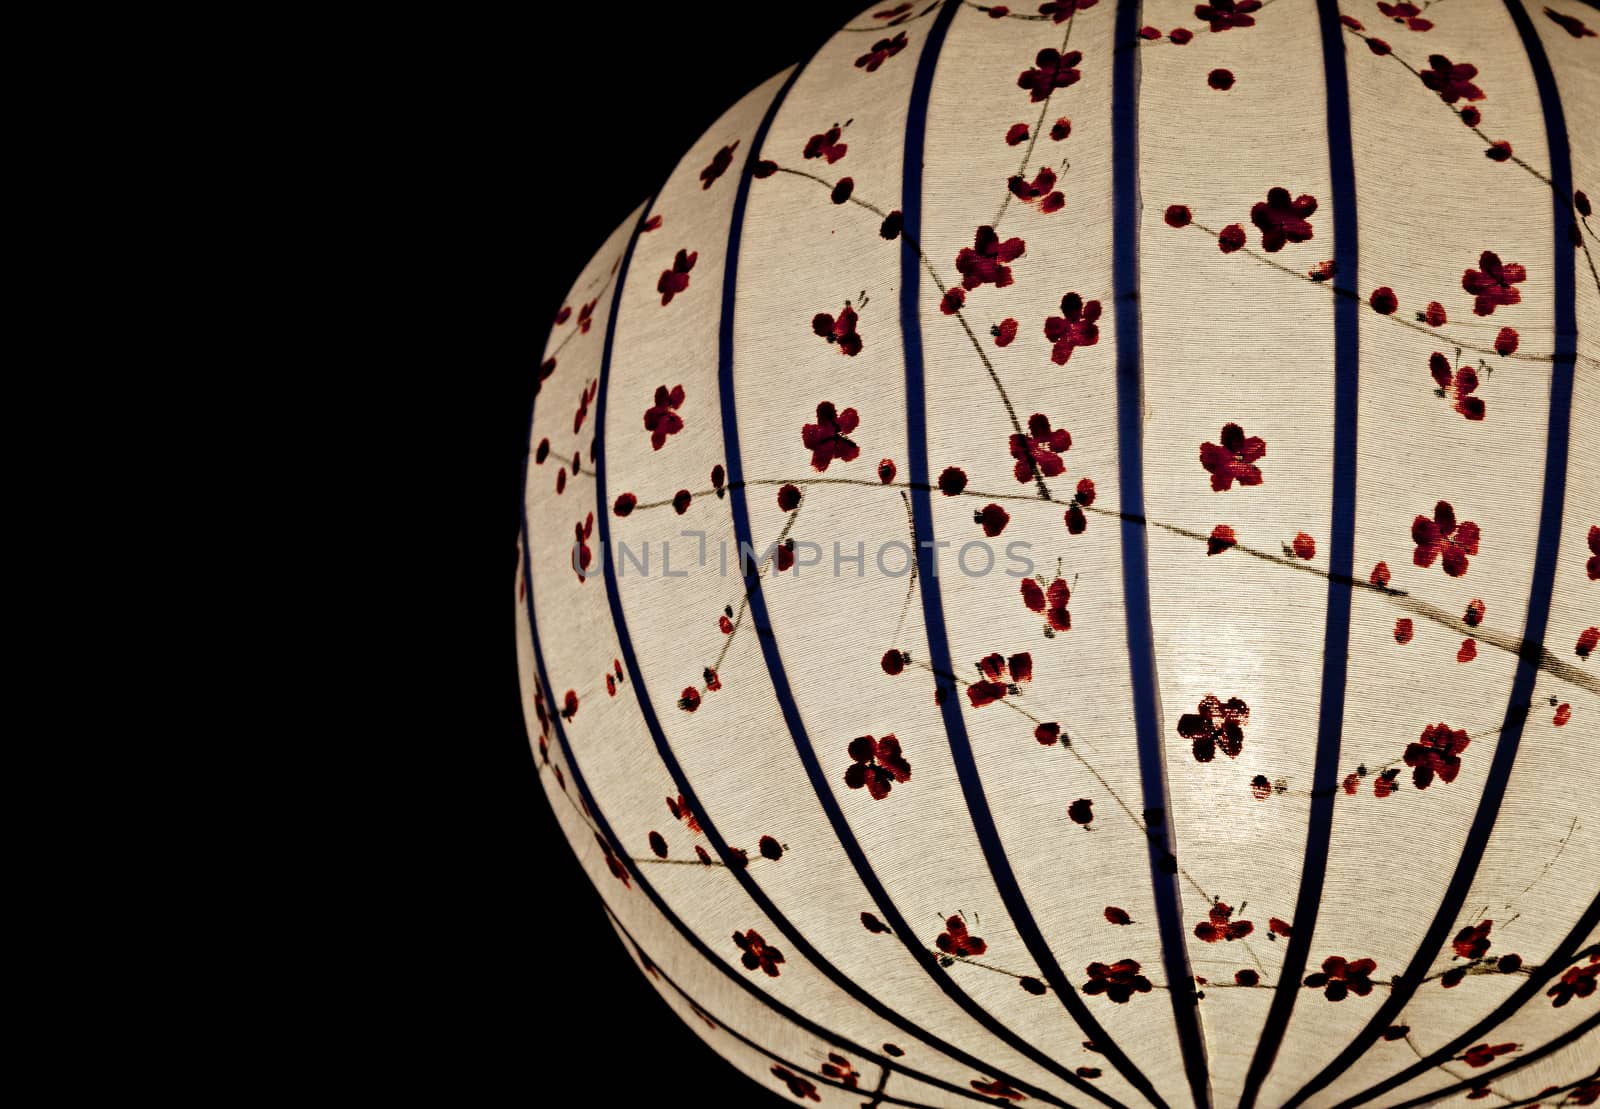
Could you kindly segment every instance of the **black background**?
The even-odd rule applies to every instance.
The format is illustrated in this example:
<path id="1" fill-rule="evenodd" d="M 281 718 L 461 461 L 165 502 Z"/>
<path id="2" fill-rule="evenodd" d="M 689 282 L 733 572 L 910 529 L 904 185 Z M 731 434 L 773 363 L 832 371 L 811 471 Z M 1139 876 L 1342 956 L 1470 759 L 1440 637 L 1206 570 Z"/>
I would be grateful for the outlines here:
<path id="1" fill-rule="evenodd" d="M 543 339 L 583 265 L 636 206 L 661 185 L 681 154 L 736 100 L 774 74 L 808 56 L 835 30 L 865 10 L 860 0 L 809 0 L 776 8 L 745 4 L 545 6 L 537 18 L 527 84 L 512 83 L 526 100 L 496 113 L 506 119 L 511 141 L 535 152 L 524 192 L 510 191 L 511 203 L 537 207 L 526 270 L 535 284 L 526 302 L 527 353 L 505 404 L 505 531 L 489 562 L 499 585 L 512 573 L 528 408 Z M 480 1043 L 472 1055 L 532 1093 L 542 1088 L 551 1071 L 579 1061 L 607 1105 L 686 1097 L 693 1104 L 765 1106 L 790 1101 L 764 1092 L 716 1057 L 661 1001 L 611 931 L 590 882 L 567 847 L 539 783 L 522 717 L 509 593 L 492 589 L 500 628 L 503 718 L 481 785 L 478 882 L 473 964 L 484 969 L 489 1013 L 504 1015 L 471 1022 Z"/>

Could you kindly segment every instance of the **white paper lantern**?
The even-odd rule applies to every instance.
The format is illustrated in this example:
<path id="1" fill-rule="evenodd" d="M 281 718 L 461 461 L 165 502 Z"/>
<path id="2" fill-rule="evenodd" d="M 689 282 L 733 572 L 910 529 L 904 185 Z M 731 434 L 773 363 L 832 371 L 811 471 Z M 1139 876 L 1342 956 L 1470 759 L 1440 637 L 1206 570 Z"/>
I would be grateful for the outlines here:
<path id="1" fill-rule="evenodd" d="M 1600 1097 L 1600 818 L 1594 786 L 1600 715 L 1600 282 L 1587 187 L 1600 189 L 1600 15 L 1576 0 L 1342 4 L 1327 0 L 1059 0 L 1028 8 L 883 1 L 720 118 L 582 273 L 548 340 L 532 422 L 516 605 L 525 706 L 552 806 L 624 941 L 666 1000 L 718 1053 L 779 1094 L 832 1105 L 1274 1106 L 1592 1104 Z"/>

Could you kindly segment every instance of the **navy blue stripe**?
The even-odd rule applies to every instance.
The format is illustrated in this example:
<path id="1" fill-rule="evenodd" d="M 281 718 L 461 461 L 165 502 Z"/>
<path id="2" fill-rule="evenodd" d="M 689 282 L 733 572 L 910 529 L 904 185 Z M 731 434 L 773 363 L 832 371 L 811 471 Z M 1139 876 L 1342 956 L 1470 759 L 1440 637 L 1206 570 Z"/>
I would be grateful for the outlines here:
<path id="1" fill-rule="evenodd" d="M 1596 1013 L 1540 1048 L 1519 1056 L 1505 1065 L 1438 1090 L 1432 1091 L 1390 1107 L 1390 1109 L 1410 1109 L 1437 1101 L 1478 1085 L 1487 1085 L 1510 1073 L 1563 1049 L 1584 1035 L 1600 1026 L 1600 1013 Z"/>
<path id="2" fill-rule="evenodd" d="M 717 955 L 678 917 L 649 882 L 610 825 L 588 785 L 553 702 L 553 686 L 548 676 L 537 629 L 528 519 L 525 509 L 521 521 L 525 602 L 537 676 L 551 710 L 549 716 L 572 779 L 592 819 L 631 878 L 662 915 L 705 960 L 760 1003 L 814 1035 L 846 1047 L 855 1054 L 937 1088 L 974 1100 L 986 1100 L 970 1089 L 921 1072 L 845 1038 L 808 1019 L 770 996 Z M 654 198 L 642 211 L 617 272 L 602 361 L 601 381 L 608 375 L 616 318 L 636 242 L 654 203 Z M 1004 1076 L 972 1057 L 948 1047 L 935 1038 L 900 1020 L 896 1025 L 965 1064 L 990 1075 Z M 691 801 L 709 835 L 712 826 L 702 810 Z M 1038 1099 L 1057 1105 L 1066 1104 L 1048 1094 L 1036 1093 Z M 725 843 L 715 841 L 725 863 L 729 861 Z M 596 436 L 603 434 L 603 421 L 597 423 Z M 597 461 L 604 458 L 603 450 L 596 449 Z M 601 495 L 601 516 L 605 516 L 604 499 Z M 530 439 L 533 422 L 532 409 L 529 417 Z M 742 874 L 737 866 L 731 872 Z"/>
<path id="3" fill-rule="evenodd" d="M 986 1030 L 1074 1088 L 1111 1107 L 1121 1103 L 1078 1076 L 1073 1068 L 1051 1058 L 1026 1038 L 1011 1030 L 957 985 L 891 899 L 849 824 L 812 744 L 797 705 L 765 603 L 758 559 L 741 559 L 751 620 L 757 633 L 771 683 L 798 756 L 837 839 L 887 925 L 938 988 Z M 735 308 L 742 233 L 749 182 L 747 175 L 736 198 L 725 268 L 719 346 L 719 385 L 731 511 L 739 550 L 755 550 L 744 480 L 735 391 Z M 909 128 L 914 129 L 919 146 L 915 164 L 919 173 L 911 179 L 920 182 L 920 142 L 933 66 L 961 0 L 946 0 L 925 40 L 913 86 Z M 759 133 L 749 155 L 755 159 L 765 133 Z"/>
<path id="4" fill-rule="evenodd" d="M 1142 205 L 1139 176 L 1139 108 L 1141 49 L 1114 52 L 1112 81 L 1114 294 L 1116 336 L 1121 555 L 1135 733 L 1137 742 L 1147 846 L 1164 971 L 1184 1065 L 1196 1107 L 1211 1104 L 1209 1068 L 1184 930 L 1173 824 L 1169 804 L 1158 675 L 1151 611 L 1143 477 L 1143 378 L 1139 259 Z M 1141 0 L 1119 0 L 1114 42 L 1137 42 L 1142 12 Z"/>
<path id="5" fill-rule="evenodd" d="M 1458 1036 L 1399 1072 L 1340 1103 L 1336 1109 L 1349 1109 L 1386 1093 L 1428 1070 L 1445 1062 L 1472 1043 L 1481 1041 L 1485 1035 L 1511 1016 L 1575 961 L 1584 942 L 1600 922 L 1600 896 L 1597 896 L 1563 942 L 1538 969 L 1534 970 L 1495 1010 Z"/>
<path id="6" fill-rule="evenodd" d="M 663 763 L 678 790 L 697 817 L 705 837 L 751 899 L 795 949 L 833 983 L 877 1016 L 969 1067 L 1002 1078 L 1037 1099 L 1061 1105 L 1060 1099 L 949 1044 L 877 999 L 829 961 L 788 920 L 730 848 L 676 758 L 663 731 L 637 661 L 618 587 L 612 550 L 604 438 L 612 349 L 619 299 L 613 301 L 596 399 L 596 441 L 595 453 L 597 511 L 605 587 L 622 660 L 645 723 Z M 742 473 L 733 470 L 739 459 L 736 422 L 728 399 L 732 392 L 732 314 L 740 237 L 754 168 L 773 120 L 805 64 L 796 67 L 773 99 L 750 145 L 736 195 L 730 231 L 728 268 L 723 293 L 723 318 L 720 336 L 719 387 L 723 394 L 723 431 L 732 433 L 727 446 L 731 492 L 736 504 L 743 503 Z M 776 649 L 764 608 L 756 591 L 751 599 L 751 621 L 770 664 Z M 796 736 L 803 736 L 791 700 L 782 707 Z M 747 515 L 745 534 L 738 537 L 741 542 L 749 539 Z"/>
<path id="7" fill-rule="evenodd" d="M 1337 784 L 1345 701 L 1350 627 L 1357 479 L 1360 301 L 1356 294 L 1334 297 L 1335 351 L 1333 477 L 1329 572 L 1317 741 L 1306 846 L 1289 941 L 1269 1011 L 1247 1077 L 1239 1109 L 1253 1105 L 1274 1062 L 1298 995 L 1314 932 L 1326 874 Z M 1359 292 L 1357 202 L 1344 38 L 1336 0 L 1317 0 L 1323 60 L 1331 185 L 1335 274 L 1343 290 L 1350 294 Z"/>
<path id="8" fill-rule="evenodd" d="M 922 185 L 926 118 L 942 27 L 937 27 L 919 62 L 908 114 L 903 162 L 900 312 L 906 379 L 907 428 L 913 522 L 918 539 L 917 560 L 926 633 L 949 745 L 974 827 L 1002 901 L 1045 979 L 1083 1032 L 1142 1095 L 1163 1109 L 1166 1105 L 1148 1079 L 1126 1056 L 1094 1018 L 1060 968 L 1031 913 L 1004 850 L 975 763 L 960 704 L 936 567 L 929 478 L 928 437 L 920 312 L 921 288 Z M 948 23 L 947 13 L 941 12 L 941 23 Z"/>
<path id="9" fill-rule="evenodd" d="M 1550 161 L 1555 307 L 1555 337 L 1547 429 L 1546 458 L 1534 570 L 1516 672 L 1485 787 L 1455 871 L 1438 910 L 1413 959 L 1384 1002 L 1352 1043 L 1284 1105 L 1290 1109 L 1324 1086 L 1370 1046 L 1416 992 L 1453 929 L 1472 884 L 1505 795 L 1530 709 L 1548 622 L 1564 510 L 1576 344 L 1576 261 L 1570 234 L 1573 222 L 1571 163 L 1566 123 L 1557 86 L 1542 44 L 1520 0 L 1504 0 L 1523 42 L 1540 96 Z"/>

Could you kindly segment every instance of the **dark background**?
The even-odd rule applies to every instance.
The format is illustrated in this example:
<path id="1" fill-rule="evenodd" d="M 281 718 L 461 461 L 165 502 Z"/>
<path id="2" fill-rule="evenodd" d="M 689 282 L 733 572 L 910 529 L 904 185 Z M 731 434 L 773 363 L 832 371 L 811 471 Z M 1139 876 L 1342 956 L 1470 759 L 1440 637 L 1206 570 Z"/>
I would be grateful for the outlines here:
<path id="1" fill-rule="evenodd" d="M 484 975 L 485 1018 L 471 1022 L 478 1042 L 472 1056 L 530 1092 L 542 1088 L 547 1074 L 572 1064 L 601 1080 L 607 1105 L 686 1096 L 698 1105 L 782 1105 L 716 1057 L 666 1006 L 613 935 L 587 877 L 565 843 L 537 777 L 522 716 L 507 584 L 522 500 L 520 482 L 532 385 L 546 333 L 579 271 L 617 225 L 665 180 L 681 154 L 737 99 L 780 70 L 805 58 L 835 30 L 866 9 L 861 0 L 809 0 L 772 9 L 732 3 L 607 6 L 551 5 L 542 9 L 515 88 L 518 102 L 497 108 L 514 144 L 535 153 L 524 180 L 501 196 L 543 212 L 531 223 L 535 241 L 522 246 L 531 264 L 512 268 L 533 281 L 525 323 L 527 356 L 517 365 L 504 419 L 504 539 L 488 558 L 498 639 L 503 715 L 483 778 L 478 822 L 477 919 L 471 923 L 474 973 Z"/>

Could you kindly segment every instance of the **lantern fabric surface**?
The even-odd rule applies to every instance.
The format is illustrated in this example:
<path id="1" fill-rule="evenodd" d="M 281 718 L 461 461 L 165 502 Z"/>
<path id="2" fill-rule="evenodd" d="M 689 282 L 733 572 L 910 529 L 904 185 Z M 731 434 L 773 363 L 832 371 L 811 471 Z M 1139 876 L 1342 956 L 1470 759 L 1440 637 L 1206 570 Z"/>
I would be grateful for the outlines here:
<path id="1" fill-rule="evenodd" d="M 516 584 L 519 663 L 543 784 L 623 943 L 670 1006 L 717 1052 L 777 1094 L 826 1105 L 1304 1106 L 1596 1103 L 1600 1052 L 1600 827 L 1593 770 L 1600 727 L 1600 283 L 1587 187 L 1600 189 L 1600 15 L 1575 0 L 1375 4 L 1324 0 L 1061 0 L 1016 8 L 884 0 L 722 116 L 579 276 L 539 368 Z"/>

